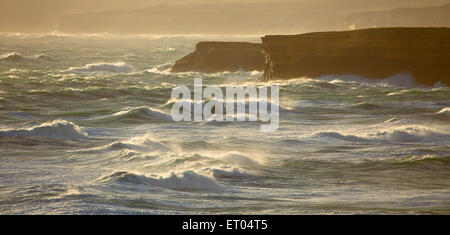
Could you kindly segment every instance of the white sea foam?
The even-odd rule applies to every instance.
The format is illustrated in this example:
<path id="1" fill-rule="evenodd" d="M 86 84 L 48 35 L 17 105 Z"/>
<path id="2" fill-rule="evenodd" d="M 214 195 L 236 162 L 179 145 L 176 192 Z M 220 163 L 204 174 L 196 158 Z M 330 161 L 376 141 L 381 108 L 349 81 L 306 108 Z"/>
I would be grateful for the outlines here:
<path id="1" fill-rule="evenodd" d="M 153 51 L 155 52 L 172 52 L 176 50 L 175 48 L 171 47 L 165 47 L 161 48 L 158 48 Z"/>
<path id="2" fill-rule="evenodd" d="M 318 79 L 332 83 L 351 82 L 356 82 L 370 84 L 375 84 L 383 86 L 388 86 L 411 87 L 416 87 L 420 85 L 415 82 L 415 79 L 411 73 L 400 73 L 392 75 L 386 78 L 374 79 L 370 79 L 362 77 L 355 75 L 329 75 L 318 77 Z"/>
<path id="3" fill-rule="evenodd" d="M 444 108 L 443 108 L 439 111 L 435 113 L 437 114 L 443 114 L 450 115 L 450 107 L 446 107 Z"/>
<path id="4" fill-rule="evenodd" d="M 83 67 L 70 67 L 67 71 L 67 72 L 78 73 L 131 73 L 135 71 L 135 70 L 132 66 L 125 63 L 124 62 L 110 63 L 100 62 L 102 63 L 98 63 L 88 64 Z"/>
<path id="5" fill-rule="evenodd" d="M 34 136 L 48 138 L 59 138 L 74 139 L 87 138 L 88 134 L 80 129 L 81 128 L 73 123 L 63 120 L 57 120 L 45 123 L 28 128 L 22 129 L 6 130 L 0 131 L 0 137 L 17 137 Z"/>
<path id="6" fill-rule="evenodd" d="M 166 69 L 162 69 L 155 67 L 147 70 L 148 73 L 159 74 L 164 75 L 168 75 L 172 74 L 171 70 L 170 68 Z"/>
<path id="7" fill-rule="evenodd" d="M 251 71 L 250 74 L 250 76 L 261 76 L 263 72 L 261 71 L 253 70 L 255 71 Z"/>

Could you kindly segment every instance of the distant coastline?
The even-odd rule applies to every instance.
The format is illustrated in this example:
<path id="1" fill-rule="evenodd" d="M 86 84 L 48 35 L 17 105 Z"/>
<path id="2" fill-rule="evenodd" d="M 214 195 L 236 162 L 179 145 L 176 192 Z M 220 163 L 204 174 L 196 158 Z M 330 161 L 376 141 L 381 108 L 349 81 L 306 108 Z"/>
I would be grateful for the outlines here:
<path id="1" fill-rule="evenodd" d="M 409 0 L 387 1 L 326 0 L 318 1 L 286 0 L 279 1 L 271 0 L 240 1 L 221 3 L 213 3 L 206 1 L 202 5 L 201 0 L 179 1 L 172 4 L 150 4 L 154 1 L 135 0 L 125 1 L 115 1 L 111 4 L 106 0 L 91 1 L 81 0 L 75 2 L 50 0 L 32 1 L 25 4 L 21 1 L 3 0 L 0 4 L 0 32 L 41 33 L 49 33 L 55 31 L 68 34 L 144 34 L 167 35 L 254 35 L 277 34 L 291 34 L 321 31 L 334 31 L 380 27 L 450 27 L 450 5 L 448 0 L 438 0 L 416 1 L 413 5 Z"/>

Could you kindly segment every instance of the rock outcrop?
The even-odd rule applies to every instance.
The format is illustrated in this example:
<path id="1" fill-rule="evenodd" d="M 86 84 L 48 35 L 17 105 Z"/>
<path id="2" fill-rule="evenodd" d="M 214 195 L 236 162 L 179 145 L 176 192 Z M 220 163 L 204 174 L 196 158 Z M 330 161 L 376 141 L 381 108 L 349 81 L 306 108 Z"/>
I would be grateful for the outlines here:
<path id="1" fill-rule="evenodd" d="M 172 72 L 182 72 L 193 71 L 207 73 L 213 73 L 227 71 L 234 72 L 240 70 L 250 71 L 257 70 L 262 71 L 264 68 L 265 55 L 261 44 L 244 42 L 201 42 L 196 45 L 196 50 L 190 54 L 182 58 L 175 63 L 172 68 Z"/>
<path id="2" fill-rule="evenodd" d="M 324 32 L 285 36 L 277 35 L 263 37 L 262 42 L 266 55 L 265 71 L 262 80 L 285 79 L 303 77 L 315 77 L 326 75 L 352 74 L 367 78 L 384 78 L 397 73 L 409 72 L 416 78 L 416 82 L 431 86 L 438 82 L 450 85 L 450 28 L 379 28 L 350 31 L 336 32 Z"/>

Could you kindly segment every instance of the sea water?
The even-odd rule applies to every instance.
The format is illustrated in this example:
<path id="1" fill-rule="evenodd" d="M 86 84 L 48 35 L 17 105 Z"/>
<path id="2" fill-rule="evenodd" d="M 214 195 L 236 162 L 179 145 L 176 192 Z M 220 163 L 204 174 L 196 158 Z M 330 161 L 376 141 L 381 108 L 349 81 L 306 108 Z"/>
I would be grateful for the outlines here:
<path id="1" fill-rule="evenodd" d="M 176 60 L 193 51 L 198 41 L 240 41 L 259 42 L 259 37 L 180 36 L 47 35 L 1 34 L 0 39 L 0 214 L 210 214 L 214 213 L 273 214 L 399 214 L 413 213 L 450 214 L 450 89 L 442 86 L 422 87 L 408 74 L 397 74 L 390 77 L 370 80 L 351 75 L 325 76 L 318 78 L 301 78 L 285 81 L 259 82 L 261 71 L 245 71 L 205 74 L 193 72 L 173 73 L 169 69 Z M 172 88 L 185 85 L 191 88 L 195 78 L 202 78 L 204 86 L 279 86 L 279 129 L 274 132 L 261 132 L 259 122 L 220 122 L 209 120 L 198 122 L 174 122 L 170 114 L 174 102 L 171 98 Z"/>

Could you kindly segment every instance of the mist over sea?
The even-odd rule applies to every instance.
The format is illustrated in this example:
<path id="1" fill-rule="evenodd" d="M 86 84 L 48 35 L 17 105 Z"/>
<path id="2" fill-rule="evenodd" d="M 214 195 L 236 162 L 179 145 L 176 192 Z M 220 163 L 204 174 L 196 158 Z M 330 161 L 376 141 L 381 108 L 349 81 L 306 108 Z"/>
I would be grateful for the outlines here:
<path id="1" fill-rule="evenodd" d="M 256 81 L 263 73 L 256 71 L 227 72 L 213 74 L 169 72 L 171 65 L 178 59 L 194 50 L 195 44 L 200 41 L 237 41 L 260 42 L 258 37 L 169 36 L 53 35 L 0 34 L 0 214 L 229 214 L 233 213 L 260 214 L 450 214 L 450 89 L 442 86 L 424 87 L 416 84 L 409 74 L 399 74 L 377 80 L 370 80 L 351 75 L 305 78 L 267 83 Z M 174 122 L 170 115 L 172 105 L 171 90 L 180 84 L 193 88 L 194 78 L 203 78 L 203 85 L 233 86 L 266 85 L 275 84 L 280 86 L 280 123 L 278 131 L 271 133 L 260 132 L 260 122 Z"/>

